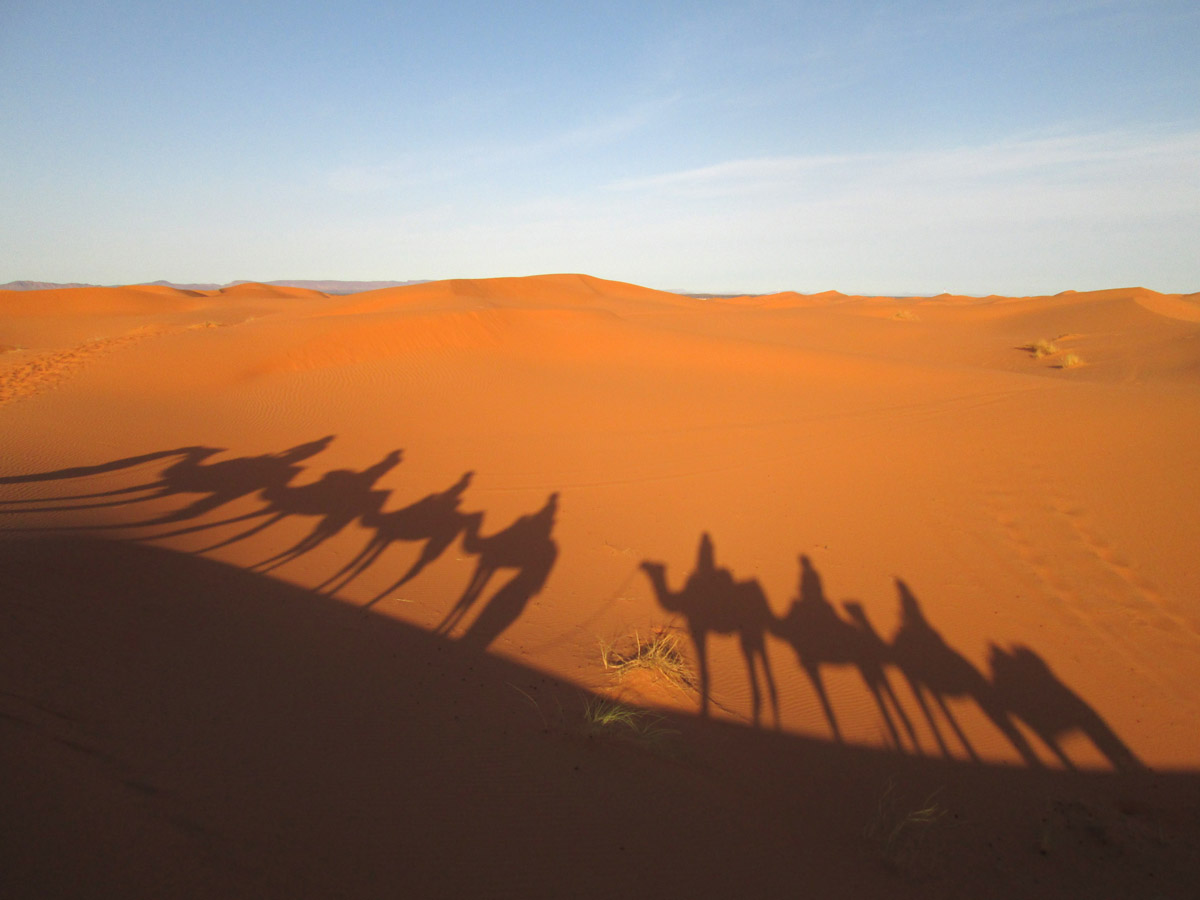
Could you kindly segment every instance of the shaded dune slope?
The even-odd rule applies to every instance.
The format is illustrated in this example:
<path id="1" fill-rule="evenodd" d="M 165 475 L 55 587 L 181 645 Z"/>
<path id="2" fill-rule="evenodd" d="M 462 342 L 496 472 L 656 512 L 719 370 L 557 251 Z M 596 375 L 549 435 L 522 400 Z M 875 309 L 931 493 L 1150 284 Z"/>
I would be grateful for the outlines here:
<path id="1" fill-rule="evenodd" d="M 931 885 L 970 885 L 976 897 L 1130 895 L 1149 878 L 1168 891 L 1193 872 L 1181 851 L 1188 805 L 1198 799 L 1195 775 L 1072 775 L 919 760 L 671 717 L 672 744 L 658 748 L 581 735 L 579 690 L 553 675 L 491 657 L 393 620 L 350 608 L 296 587 L 196 557 L 127 544 L 54 537 L 0 544 L 6 626 L 2 633 L 2 748 L 9 777 L 2 788 L 7 896 L 330 896 L 370 896 L 398 892 L 428 896 L 607 896 L 629 882 L 658 896 L 790 893 L 801 888 L 833 896 L 924 896 Z M 935 791 L 957 818 L 937 839 L 934 872 L 896 872 L 875 862 L 877 848 L 862 835 L 890 781 L 913 804 Z"/>

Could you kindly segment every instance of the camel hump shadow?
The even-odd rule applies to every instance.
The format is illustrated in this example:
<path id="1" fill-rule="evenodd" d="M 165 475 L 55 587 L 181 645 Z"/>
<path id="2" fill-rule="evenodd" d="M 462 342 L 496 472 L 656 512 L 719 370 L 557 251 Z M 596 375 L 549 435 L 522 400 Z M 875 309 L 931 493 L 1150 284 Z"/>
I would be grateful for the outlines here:
<path id="1" fill-rule="evenodd" d="M 737 635 L 746 666 L 752 694 L 752 715 L 756 726 L 761 720 L 762 692 L 759 680 L 760 670 L 769 695 L 775 728 L 780 727 L 778 693 L 769 660 L 765 638 L 772 615 L 766 595 L 756 579 L 737 580 L 729 569 L 717 566 L 711 535 L 703 533 L 698 546 L 696 563 L 680 592 L 672 591 L 668 583 L 665 564 L 646 560 L 639 565 L 649 578 L 658 603 L 663 609 L 684 616 L 694 646 L 699 670 L 700 715 L 707 718 L 710 711 L 710 670 L 707 645 L 709 634 Z"/>
<path id="2" fill-rule="evenodd" d="M 1027 725 L 1068 770 L 1076 768 L 1059 743 L 1061 737 L 1072 732 L 1082 732 L 1117 771 L 1141 771 L 1145 766 L 1096 711 L 1061 681 L 1039 655 L 1026 646 L 1016 645 L 1006 650 L 994 644 L 989 644 L 989 662 L 995 691 L 1007 710 Z"/>
<path id="3" fill-rule="evenodd" d="M 331 434 L 320 439 L 300 444 L 283 451 L 251 457 L 237 457 L 205 463 L 208 454 L 192 454 L 167 467 L 161 474 L 162 494 L 199 494 L 204 495 L 182 509 L 154 520 L 133 524 L 148 525 L 167 524 L 194 519 L 243 497 L 259 494 L 268 500 L 271 493 L 285 489 L 303 470 L 299 463 L 325 450 L 334 439 Z"/>

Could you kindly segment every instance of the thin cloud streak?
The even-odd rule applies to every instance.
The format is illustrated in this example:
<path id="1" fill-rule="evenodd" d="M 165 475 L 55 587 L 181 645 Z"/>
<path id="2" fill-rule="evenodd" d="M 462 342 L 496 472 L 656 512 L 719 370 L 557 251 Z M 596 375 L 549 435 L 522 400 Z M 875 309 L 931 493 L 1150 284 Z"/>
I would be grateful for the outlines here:
<path id="1" fill-rule="evenodd" d="M 1006 175 L 1039 180 L 1055 177 L 1074 182 L 1083 177 L 1102 178 L 1117 175 L 1177 175 L 1181 183 L 1200 174 L 1200 132 L 1189 132 L 1177 135 L 1157 137 L 1123 133 L 1084 135 L 1028 140 L 1013 140 L 959 149 L 912 152 L 783 156 L 731 160 L 706 166 L 638 178 L 623 179 L 606 184 L 605 190 L 620 192 L 654 192 L 709 195 L 785 189 L 810 182 L 816 174 L 829 179 L 880 184 L 980 182 Z"/>
<path id="2" fill-rule="evenodd" d="M 594 117 L 572 127 L 531 140 L 514 142 L 488 141 L 468 146 L 451 154 L 404 154 L 380 164 L 338 166 L 323 177 L 327 187 L 337 193 L 358 194 L 387 192 L 410 187 L 443 185 L 507 167 L 531 164 L 561 155 L 590 152 L 627 139 L 653 123 L 681 98 L 679 94 L 668 96 L 636 104 L 619 113 Z"/>

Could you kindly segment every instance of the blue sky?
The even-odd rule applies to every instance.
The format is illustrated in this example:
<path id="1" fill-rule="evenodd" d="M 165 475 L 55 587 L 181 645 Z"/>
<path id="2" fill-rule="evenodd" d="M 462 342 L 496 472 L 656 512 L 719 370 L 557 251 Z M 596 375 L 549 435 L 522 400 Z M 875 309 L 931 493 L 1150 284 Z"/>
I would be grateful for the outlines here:
<path id="1" fill-rule="evenodd" d="M 1170 292 L 1200 291 L 1200 5 L 1193 0 L 925 0 L 881 2 L 442 2 L 438 3 L 70 2 L 3 0 L 0 11 L 0 279 L 114 283 L 288 278 L 397 279 L 501 276 L 573 271 L 673 290 L 1024 293 L 1137 285 Z"/>

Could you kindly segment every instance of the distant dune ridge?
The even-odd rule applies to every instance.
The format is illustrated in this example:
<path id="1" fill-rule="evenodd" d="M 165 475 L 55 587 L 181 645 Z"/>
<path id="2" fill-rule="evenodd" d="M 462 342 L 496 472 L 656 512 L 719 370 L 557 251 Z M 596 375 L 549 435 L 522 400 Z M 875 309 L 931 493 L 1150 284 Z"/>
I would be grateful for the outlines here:
<path id="1" fill-rule="evenodd" d="M 346 294 L 421 283 L 422 280 L 398 281 L 278 280 L 260 283 L 279 286 L 298 287 L 314 290 L 329 294 Z M 0 290 L 18 291 L 47 290 L 69 288 L 96 287 L 98 285 L 75 283 L 53 283 L 30 281 L 15 281 L 0 285 Z M 183 290 L 215 290 L 248 282 L 241 280 L 221 284 L 211 283 L 195 284 L 175 283 L 163 280 L 148 283 Z"/>
<path id="2" fill-rule="evenodd" d="M 96 287 L 96 285 L 80 283 L 52 283 L 35 281 L 19 280 L 0 285 L 0 290 L 17 291 L 49 290 L 54 289 Z"/>
<path id="3" fill-rule="evenodd" d="M 0 289 L 0 846 L 4 896 L 609 896 L 629 883 L 653 895 L 980 897 L 1190 896 L 1199 877 L 1200 570 L 1194 565 L 1200 494 L 1200 297 L 1126 288 L 1035 297 L 857 297 L 836 292 L 698 297 L 570 273 L 338 289 L 346 281 Z M 646 668 L 612 669 L 664 635 L 682 647 L 692 676 L 671 681 Z"/>

